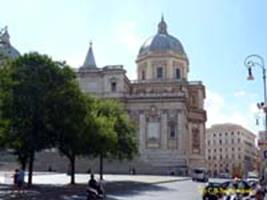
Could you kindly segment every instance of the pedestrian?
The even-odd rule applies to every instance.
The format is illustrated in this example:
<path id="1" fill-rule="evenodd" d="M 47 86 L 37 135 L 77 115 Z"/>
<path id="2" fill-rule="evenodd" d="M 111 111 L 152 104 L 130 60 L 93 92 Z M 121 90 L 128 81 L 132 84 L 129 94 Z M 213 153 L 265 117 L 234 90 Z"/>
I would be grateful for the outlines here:
<path id="1" fill-rule="evenodd" d="M 53 170 L 51 165 L 49 165 L 48 170 L 48 172 L 52 172 Z"/>
<path id="2" fill-rule="evenodd" d="M 18 173 L 17 181 L 17 185 L 19 192 L 20 190 L 23 194 L 24 192 L 24 181 L 25 173 L 23 169 L 20 169 Z"/>
<path id="3" fill-rule="evenodd" d="M 14 188 L 13 186 L 15 192 L 16 191 L 18 190 L 18 182 L 19 170 L 17 169 L 15 169 L 13 176 L 13 184 Z"/>
<path id="4" fill-rule="evenodd" d="M 98 189 L 98 184 L 94 177 L 94 174 L 91 174 L 91 177 L 88 183 L 88 186 L 96 190 Z"/>

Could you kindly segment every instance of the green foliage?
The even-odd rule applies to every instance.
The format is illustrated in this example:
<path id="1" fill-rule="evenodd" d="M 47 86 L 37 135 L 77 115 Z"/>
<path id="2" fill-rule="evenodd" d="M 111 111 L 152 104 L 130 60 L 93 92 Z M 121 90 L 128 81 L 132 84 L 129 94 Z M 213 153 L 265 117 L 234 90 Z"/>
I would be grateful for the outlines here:
<path id="1" fill-rule="evenodd" d="M 114 100 L 110 100 L 96 99 L 95 103 L 94 114 L 93 119 L 95 120 L 94 124 L 93 133 L 94 135 L 91 139 L 94 145 L 94 155 L 101 155 L 105 157 L 110 157 L 108 156 L 116 157 L 121 159 L 125 158 L 130 159 L 137 153 L 137 149 L 136 130 L 134 124 L 130 120 L 122 104 Z"/>
<path id="2" fill-rule="evenodd" d="M 80 90 L 74 72 L 67 66 L 62 63 L 55 62 L 46 56 L 40 55 L 37 53 L 31 53 L 20 57 L 13 61 L 4 62 L 0 69 L 0 146 L 5 146 L 14 150 L 19 160 L 24 167 L 28 161 L 29 165 L 30 178 L 32 170 L 34 157 L 34 153 L 42 150 L 46 148 L 57 147 L 63 155 L 69 159 L 71 166 L 71 182 L 74 183 L 75 163 L 76 156 L 88 154 L 95 156 L 108 157 L 116 157 L 122 159 L 126 158 L 131 159 L 137 152 L 136 130 L 135 127 L 128 117 L 123 106 L 116 101 L 108 100 L 102 100 L 85 95 Z"/>
<path id="3" fill-rule="evenodd" d="M 53 125 L 50 123 L 51 119 L 55 119 L 53 110 L 56 105 L 53 103 L 58 100 L 63 88 L 70 90 L 71 87 L 75 92 L 79 86 L 74 84 L 75 79 L 75 75 L 69 67 L 53 61 L 46 56 L 40 55 L 37 53 L 30 53 L 20 57 L 13 61 L 9 61 L 2 66 L 0 70 L 0 113 L 1 117 L 0 121 L 1 141 L 9 147 L 14 149 L 18 156 L 19 160 L 23 158 L 23 162 L 29 158 L 29 164 L 30 178 L 31 176 L 34 157 L 34 153 L 43 149 L 51 147 L 55 145 L 55 140 L 57 137 L 52 129 L 57 121 L 54 121 Z M 31 185 L 31 181 L 29 178 L 29 182 Z M 61 99 L 67 99 L 62 97 L 61 97 Z M 63 93 L 67 91 L 63 90 Z"/>
<path id="4" fill-rule="evenodd" d="M 116 156 L 120 159 L 126 158 L 127 159 L 131 159 L 138 153 L 137 142 L 136 133 L 136 129 L 134 124 L 129 118 L 126 114 L 120 114 L 117 118 L 117 120 L 115 126 L 115 131 L 117 134 L 117 141 L 116 148 L 114 154 Z"/>

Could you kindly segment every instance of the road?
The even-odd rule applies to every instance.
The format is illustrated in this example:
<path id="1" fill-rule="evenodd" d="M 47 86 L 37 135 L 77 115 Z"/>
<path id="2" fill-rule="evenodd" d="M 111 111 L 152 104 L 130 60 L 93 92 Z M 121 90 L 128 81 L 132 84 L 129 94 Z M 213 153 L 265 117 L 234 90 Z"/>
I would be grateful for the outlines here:
<path id="1" fill-rule="evenodd" d="M 207 184 L 203 183 L 197 182 L 190 181 L 192 180 L 188 180 L 186 181 L 182 181 L 166 183 L 154 185 L 147 186 L 137 190 L 127 191 L 117 194 L 115 194 L 109 195 L 110 199 L 119 200 L 128 200 L 132 199 L 137 200 L 164 200 L 168 199 L 173 200 L 179 199 L 184 200 L 201 200 L 201 189 Z M 220 179 L 210 179 L 210 182 L 222 182 L 226 180 Z"/>

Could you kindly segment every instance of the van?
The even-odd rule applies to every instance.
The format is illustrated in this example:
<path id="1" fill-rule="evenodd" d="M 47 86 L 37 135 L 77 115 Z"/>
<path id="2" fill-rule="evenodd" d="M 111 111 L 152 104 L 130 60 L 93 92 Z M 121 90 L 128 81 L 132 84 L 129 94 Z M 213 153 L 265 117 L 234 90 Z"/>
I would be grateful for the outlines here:
<path id="1" fill-rule="evenodd" d="M 204 168 L 194 168 L 196 169 L 192 169 L 192 179 L 193 181 L 197 181 L 208 182 L 208 170 Z"/>

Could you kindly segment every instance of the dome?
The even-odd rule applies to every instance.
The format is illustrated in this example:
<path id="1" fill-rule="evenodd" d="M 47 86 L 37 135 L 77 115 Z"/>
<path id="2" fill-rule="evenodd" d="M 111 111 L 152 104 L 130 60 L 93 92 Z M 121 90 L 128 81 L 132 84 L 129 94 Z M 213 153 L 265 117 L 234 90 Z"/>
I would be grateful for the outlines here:
<path id="1" fill-rule="evenodd" d="M 20 54 L 15 48 L 10 45 L 8 45 L 2 44 L 0 41 L 0 57 L 9 58 L 14 59 L 20 56 Z"/>
<path id="2" fill-rule="evenodd" d="M 141 47 L 139 51 L 139 56 L 145 55 L 146 54 L 150 52 L 157 51 L 166 51 L 171 50 L 177 53 L 182 55 L 186 55 L 183 47 L 180 41 L 176 38 L 167 33 L 167 25 L 165 22 L 163 16 L 158 26 L 158 33 L 155 35 L 147 39 Z"/>
<path id="3" fill-rule="evenodd" d="M 3 28 L 5 29 L 0 30 L 0 59 L 7 58 L 15 59 L 16 58 L 19 56 L 20 56 L 20 54 L 11 44 L 9 39 L 9 35 L 7 29 L 7 27 Z"/>

